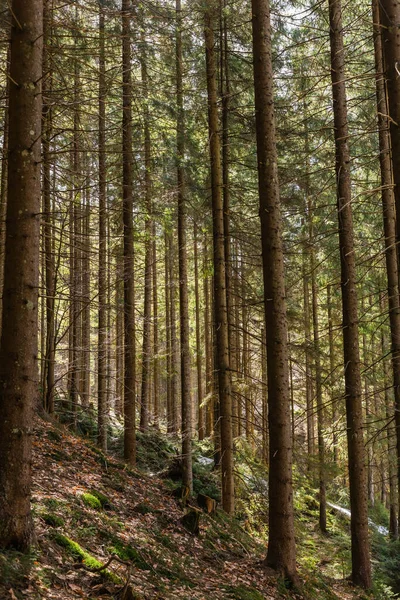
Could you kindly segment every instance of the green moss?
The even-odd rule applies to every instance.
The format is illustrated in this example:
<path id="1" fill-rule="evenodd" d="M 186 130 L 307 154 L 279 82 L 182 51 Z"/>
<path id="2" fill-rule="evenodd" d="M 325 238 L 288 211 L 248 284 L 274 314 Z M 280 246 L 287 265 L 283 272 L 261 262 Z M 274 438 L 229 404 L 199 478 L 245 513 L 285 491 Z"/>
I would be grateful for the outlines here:
<path id="1" fill-rule="evenodd" d="M 126 561 L 130 561 L 139 569 L 148 571 L 151 570 L 151 566 L 142 555 L 140 552 L 130 545 L 125 545 L 122 541 L 114 537 L 112 546 L 107 549 L 110 554 L 115 554 L 121 559 Z"/>
<path id="2" fill-rule="evenodd" d="M 108 497 L 102 493 L 96 490 L 92 489 L 91 488 L 90 493 L 90 494 L 96 498 L 100 503 L 102 508 L 108 510 L 114 510 L 114 507 Z"/>
<path id="3" fill-rule="evenodd" d="M 52 527 L 60 527 L 64 526 L 65 523 L 63 518 L 62 518 L 57 515 L 50 513 L 44 513 L 40 515 L 44 522 L 48 525 Z"/>
<path id="4" fill-rule="evenodd" d="M 80 497 L 83 503 L 87 506 L 96 510 L 101 510 L 102 506 L 101 501 L 95 496 L 91 493 L 85 492 Z"/>
<path id="5" fill-rule="evenodd" d="M 102 567 L 102 563 L 92 556 L 77 543 L 66 536 L 56 533 L 53 538 L 58 545 L 66 549 L 67 553 L 75 559 L 81 561 L 90 569 L 98 569 Z M 122 580 L 110 571 L 105 569 L 100 572 L 102 576 L 116 583 L 122 583 Z"/>

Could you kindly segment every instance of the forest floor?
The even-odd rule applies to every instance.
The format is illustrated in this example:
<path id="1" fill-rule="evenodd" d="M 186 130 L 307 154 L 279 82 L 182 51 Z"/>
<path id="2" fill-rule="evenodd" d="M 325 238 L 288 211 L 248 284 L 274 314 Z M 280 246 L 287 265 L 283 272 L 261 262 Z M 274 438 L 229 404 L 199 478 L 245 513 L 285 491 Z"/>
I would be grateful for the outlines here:
<path id="1" fill-rule="evenodd" d="M 128 468 L 116 458 L 105 456 L 92 444 L 72 434 L 64 427 L 40 420 L 36 425 L 34 438 L 33 491 L 32 502 L 36 535 L 36 546 L 29 556 L 14 552 L 0 553 L 0 600 L 38 599 L 59 600 L 81 598 L 118 599 L 255 600 L 285 598 L 311 600 L 327 600 L 361 598 L 367 597 L 342 578 L 329 576 L 338 546 L 336 539 L 321 538 L 305 517 L 299 536 L 302 589 L 298 592 L 288 589 L 283 581 L 266 572 L 262 565 L 266 545 L 246 531 L 247 521 L 229 518 L 220 509 L 213 515 L 201 514 L 199 535 L 191 535 L 180 522 L 185 511 L 172 495 L 172 481 L 141 470 Z M 147 440 L 147 448 L 154 459 L 168 453 L 168 446 L 159 449 L 154 445 L 158 434 L 151 433 Z M 107 568 L 98 570 L 112 558 Z"/>

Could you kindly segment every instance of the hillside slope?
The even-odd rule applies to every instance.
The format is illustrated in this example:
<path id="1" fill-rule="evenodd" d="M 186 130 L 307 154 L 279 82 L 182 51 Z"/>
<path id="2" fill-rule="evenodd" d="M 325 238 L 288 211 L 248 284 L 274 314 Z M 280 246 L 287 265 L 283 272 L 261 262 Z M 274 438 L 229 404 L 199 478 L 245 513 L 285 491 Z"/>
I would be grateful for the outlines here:
<path id="1" fill-rule="evenodd" d="M 65 429 L 40 420 L 36 426 L 34 439 L 33 492 L 32 501 L 37 539 L 36 549 L 27 557 L 14 552 L 0 553 L 0 599 L 52 599 L 95 598 L 216 600 L 220 599 L 255 600 L 282 598 L 326 599 L 362 597 L 349 584 L 313 574 L 302 574 L 305 587 L 303 593 L 295 593 L 261 567 L 266 548 L 249 535 L 238 520 L 229 518 L 220 510 L 215 516 L 201 515 L 199 537 L 188 533 L 182 525 L 183 509 L 173 497 L 167 483 L 155 476 L 127 467 L 102 453 L 92 445 L 71 434 Z M 98 570 L 109 561 L 107 569 Z"/>

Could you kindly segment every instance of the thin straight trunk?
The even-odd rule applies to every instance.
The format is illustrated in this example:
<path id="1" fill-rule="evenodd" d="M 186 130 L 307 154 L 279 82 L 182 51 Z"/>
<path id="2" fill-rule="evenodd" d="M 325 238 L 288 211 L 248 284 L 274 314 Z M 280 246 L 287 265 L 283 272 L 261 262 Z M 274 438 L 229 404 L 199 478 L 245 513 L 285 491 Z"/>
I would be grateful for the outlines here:
<path id="1" fill-rule="evenodd" d="M 326 504 L 325 445 L 324 436 L 324 412 L 322 392 L 322 372 L 320 354 L 320 341 L 319 326 L 318 303 L 314 242 L 312 216 L 309 212 L 309 220 L 311 249 L 311 271 L 313 320 L 314 353 L 315 359 L 315 372 L 316 394 L 317 416 L 318 453 L 319 497 L 319 526 L 322 533 L 327 533 Z"/>
<path id="2" fill-rule="evenodd" d="M 303 273 L 303 304 L 304 308 L 303 315 L 305 352 L 306 404 L 307 433 L 308 471 L 311 472 L 313 466 L 314 446 L 314 414 L 312 380 L 311 336 L 310 315 L 309 275 L 308 269 L 309 267 L 308 244 L 306 235 L 304 235 L 303 246 L 303 263 L 302 267 Z"/>
<path id="3" fill-rule="evenodd" d="M 179 343 L 177 337 L 176 310 L 176 281 L 174 269 L 175 265 L 175 249 L 171 232 L 168 236 L 169 260 L 169 284 L 170 297 L 171 351 L 171 404 L 172 426 L 172 431 L 177 434 L 179 427 L 178 411 L 179 401 Z"/>
<path id="4" fill-rule="evenodd" d="M 335 466 L 338 462 L 338 443 L 337 422 L 338 420 L 337 403 L 335 396 L 334 386 L 335 378 L 334 374 L 335 368 L 334 341 L 333 334 L 332 299 L 331 290 L 331 285 L 327 284 L 327 301 L 328 323 L 329 354 L 330 366 L 330 371 L 329 380 L 331 393 L 332 415 L 332 433 L 333 455 Z"/>
<path id="5" fill-rule="evenodd" d="M 231 515 L 234 510 L 233 448 L 232 427 L 232 410 L 229 353 L 228 321 L 227 314 L 225 248 L 224 215 L 224 208 L 222 191 L 223 185 L 220 151 L 219 126 L 218 121 L 218 101 L 216 79 L 216 64 L 214 51 L 213 17 L 209 6 L 205 16 L 205 36 L 208 103 L 209 133 L 210 160 L 211 166 L 211 184 L 213 227 L 214 298 L 214 319 L 216 338 L 216 362 L 218 374 L 219 413 L 221 446 L 222 502 L 223 509 Z"/>
<path id="6" fill-rule="evenodd" d="M 153 289 L 153 382 L 154 386 L 153 390 L 154 404 L 154 422 L 157 429 L 159 426 L 160 409 L 159 402 L 160 391 L 159 384 L 159 340 L 158 329 L 159 325 L 158 308 L 157 269 L 157 255 L 156 232 L 156 227 L 155 222 L 153 219 L 152 228 L 152 267 Z"/>
<path id="7" fill-rule="evenodd" d="M 123 75 L 122 101 L 123 105 L 122 130 L 123 192 L 123 256 L 124 288 L 124 457 L 130 464 L 134 464 L 136 460 L 136 362 L 135 345 L 136 329 L 135 324 L 134 269 L 133 218 L 133 164 L 132 133 L 132 94 L 131 71 L 131 32 L 130 23 L 132 16 L 131 0 L 122 0 L 122 53 Z"/>
<path id="8" fill-rule="evenodd" d="M 203 292 L 204 296 L 204 323 L 205 345 L 206 379 L 206 394 L 208 398 L 206 408 L 206 437 L 211 437 L 214 425 L 213 418 L 214 413 L 213 404 L 214 400 L 212 395 L 213 389 L 213 351 L 211 325 L 210 302 L 210 297 L 208 267 L 208 254 L 207 241 L 205 238 L 204 249 L 204 262 L 203 266 L 204 288 Z"/>
<path id="9" fill-rule="evenodd" d="M 83 407 L 88 408 L 90 400 L 90 330 L 91 326 L 90 311 L 90 252 L 91 248 L 90 239 L 90 196 L 89 177 L 86 177 L 86 182 L 84 192 L 84 201 L 82 217 L 82 292 L 82 335 L 81 376 L 81 386 L 80 393 Z"/>
<path id="10" fill-rule="evenodd" d="M 192 416 L 190 344 L 189 311 L 187 254 L 186 237 L 186 210 L 184 159 L 184 151 L 185 129 L 183 104 L 182 71 L 183 67 L 182 56 L 182 19 L 181 0 L 176 0 L 176 64 L 177 134 L 176 138 L 177 150 L 177 189 L 178 211 L 178 246 L 179 268 L 179 295 L 180 317 L 181 372 L 181 395 L 182 447 L 183 465 L 182 484 L 188 486 L 191 491 L 193 487 L 192 462 Z"/>
<path id="11" fill-rule="evenodd" d="M 292 441 L 292 445 L 294 448 L 295 436 L 295 416 L 294 397 L 293 364 L 292 355 L 290 350 L 291 346 L 290 333 L 288 337 L 289 359 L 289 374 L 290 394 L 291 416 Z"/>
<path id="12" fill-rule="evenodd" d="M 81 104 L 81 82 L 78 55 L 78 48 L 79 7 L 75 4 L 74 31 L 74 95 L 73 118 L 73 220 L 73 242 L 74 246 L 73 261 L 73 304 L 72 341 L 73 363 L 71 391 L 72 419 L 75 427 L 77 426 L 78 406 L 79 401 L 81 370 L 82 328 L 82 193 L 81 162 L 81 137 L 80 132 L 81 124 L 80 120 Z"/>
<path id="13" fill-rule="evenodd" d="M 170 306 L 171 302 L 170 289 L 170 260 L 171 258 L 169 252 L 169 235 L 165 229 L 164 241 L 165 249 L 165 307 L 166 329 L 166 380 L 167 393 L 166 404 L 167 426 L 167 432 L 170 433 L 174 432 L 173 425 L 172 402 L 172 351 L 171 328 L 171 311 Z"/>
<path id="14" fill-rule="evenodd" d="M 151 145 L 148 100 L 148 80 L 146 46 L 146 42 L 143 30 L 141 36 L 141 73 L 144 107 L 144 159 L 145 175 L 144 179 L 145 207 L 145 265 L 144 288 L 143 340 L 142 351 L 142 367 L 141 390 L 140 419 L 140 431 L 146 431 L 149 425 L 150 409 L 151 342 L 152 276 L 152 242 L 151 238 L 152 228 L 152 212 Z"/>
<path id="15" fill-rule="evenodd" d="M 100 0 L 99 11 L 99 39 L 100 43 L 99 66 L 99 150 L 98 154 L 99 166 L 99 256 L 98 283 L 98 357 L 97 380 L 98 426 L 98 436 L 97 441 L 103 452 L 107 451 L 107 408 L 106 385 L 107 339 L 107 293 L 106 282 L 107 242 L 107 177 L 106 154 L 106 83 L 105 40 L 105 19 L 104 8 Z M 117 373 L 118 378 L 121 373 Z"/>
<path id="16" fill-rule="evenodd" d="M 53 247 L 53 219 L 51 201 L 51 162 L 50 141 L 52 133 L 52 113 L 50 105 L 51 84 L 52 80 L 50 70 L 49 52 L 48 47 L 50 40 L 52 24 L 51 19 L 51 0 L 45 0 L 43 11 L 44 40 L 43 45 L 43 71 L 45 75 L 43 83 L 43 127 L 42 144 L 43 164 L 42 187 L 44 230 L 45 278 L 46 298 L 46 337 L 44 361 L 45 382 L 44 388 L 44 408 L 51 415 L 54 411 L 55 361 L 55 337 L 54 316 L 55 294 L 55 271 Z"/>
<path id="17" fill-rule="evenodd" d="M 382 18 L 382 22 L 387 24 L 386 17 L 390 23 L 400 24 L 400 3 L 396 1 L 390 4 L 385 0 L 379 4 L 378 0 L 373 0 L 372 6 L 374 29 L 374 39 L 377 105 L 382 193 L 382 201 L 385 241 L 385 251 L 391 340 L 392 380 L 394 394 L 397 449 L 397 480 L 398 492 L 400 496 L 400 336 L 399 257 L 399 224 L 395 221 L 400 209 L 400 185 L 399 172 L 395 170 L 395 179 L 393 169 L 398 169 L 400 165 L 398 152 L 400 148 L 400 134 L 398 121 L 393 122 L 393 118 L 400 115 L 398 102 L 400 95 L 397 67 L 391 62 L 400 60 L 399 28 L 393 27 L 389 30 L 380 31 L 380 8 L 387 16 Z M 389 77 L 387 98 L 385 75 Z M 386 52 L 386 74 L 384 62 L 384 48 Z M 398 497 L 397 506 L 400 511 L 400 499 Z M 400 520 L 400 512 L 398 518 L 397 533 Z M 398 111 L 393 115 L 394 110 Z"/>
<path id="18" fill-rule="evenodd" d="M 195 296 L 196 329 L 196 359 L 197 381 L 198 418 L 198 438 L 200 441 L 204 439 L 205 435 L 204 408 L 202 407 L 203 395 L 202 366 L 201 336 L 200 325 L 200 308 L 199 285 L 198 252 L 198 240 L 197 225 L 194 221 L 194 260 Z"/>
<path id="19" fill-rule="evenodd" d="M 246 280 L 244 274 L 243 265 L 241 273 L 242 277 L 241 286 L 242 308 L 242 367 L 244 386 L 243 385 L 244 405 L 244 427 L 247 441 L 250 442 L 251 440 L 250 407 L 250 401 L 249 394 L 250 396 L 249 373 L 249 353 L 248 330 L 248 313 L 246 299 Z"/>
<path id="20" fill-rule="evenodd" d="M 33 411 L 38 402 L 38 304 L 41 194 L 40 183 L 41 156 L 42 82 L 43 6 L 42 0 L 13 0 L 12 5 L 11 54 L 10 66 L 7 213 L 7 229 L 5 245 L 2 327 L 0 354 L 0 490 L 0 547 L 27 551 L 33 539 L 33 527 L 30 508 L 31 482 L 31 458 Z"/>
<path id="21" fill-rule="evenodd" d="M 297 583 L 293 506 L 292 467 L 292 449 L 290 409 L 286 306 L 280 201 L 277 160 L 272 71 L 270 9 L 268 0 L 252 0 L 253 55 L 258 169 L 263 268 L 267 354 L 269 426 L 270 451 L 269 456 L 269 540 L 266 564 L 281 573 L 293 582 Z"/>
<path id="22" fill-rule="evenodd" d="M 262 381 L 262 450 L 263 462 L 268 465 L 268 420 L 268 394 L 267 371 L 266 341 L 266 330 L 264 326 L 261 331 L 261 359 Z"/>
<path id="23" fill-rule="evenodd" d="M 240 364 L 241 359 L 240 344 L 240 306 L 239 301 L 240 297 L 239 268 L 239 245 L 236 239 L 235 248 L 235 260 L 234 283 L 234 294 L 235 298 L 234 311 L 234 350 L 231 354 L 233 361 L 232 368 L 234 370 L 236 382 L 239 380 Z M 233 395 L 232 400 L 233 438 L 237 437 L 241 435 L 241 419 L 240 398 L 237 392 Z"/>
<path id="24" fill-rule="evenodd" d="M 396 457 L 393 446 L 393 441 L 395 438 L 395 428 L 393 422 L 393 407 L 389 392 L 390 386 L 390 382 L 389 369 L 386 361 L 384 361 L 383 368 L 384 368 L 385 410 L 385 415 L 388 425 L 386 429 L 386 446 L 388 461 L 389 495 L 389 533 L 391 538 L 395 540 L 399 538 L 398 513 L 397 478 Z M 387 345 L 383 330 L 381 330 L 381 348 L 382 356 L 386 356 L 387 352 Z M 383 303 L 381 297 L 381 305 L 383 310 Z"/>
<path id="25" fill-rule="evenodd" d="M 123 267 L 120 253 L 118 252 L 116 259 L 115 287 L 116 293 L 116 376 L 116 409 L 118 417 L 123 417 L 124 410 L 123 403 L 123 384 L 124 362 L 124 337 L 123 302 L 123 284 L 122 277 Z"/>
<path id="26" fill-rule="evenodd" d="M 1 337 L 2 310 L 3 302 L 3 289 L 4 271 L 6 224 L 7 196 L 7 182 L 8 160 L 8 147 L 9 125 L 9 101 L 8 99 L 5 108 L 3 131 L 3 145 L 2 150 L 1 173 L 0 208 L 0 339 Z M 6 64 L 7 74 L 9 74 L 11 49 L 10 45 L 8 45 L 7 52 L 7 60 Z M 5 94 L 6 92 L 6 98 L 9 99 L 10 89 L 10 78 L 7 77 Z"/>
<path id="27" fill-rule="evenodd" d="M 353 223 L 351 201 L 350 156 L 348 141 L 348 124 L 344 61 L 342 10 L 340 0 L 329 0 L 332 93 L 333 97 L 334 130 L 336 157 L 337 203 L 341 268 L 341 280 L 343 319 L 343 337 L 348 453 L 350 492 L 352 556 L 352 579 L 355 584 L 367 589 L 371 587 L 371 570 L 369 550 L 368 507 L 366 492 L 366 477 L 363 435 L 362 394 L 360 366 L 355 256 L 354 251 Z"/>

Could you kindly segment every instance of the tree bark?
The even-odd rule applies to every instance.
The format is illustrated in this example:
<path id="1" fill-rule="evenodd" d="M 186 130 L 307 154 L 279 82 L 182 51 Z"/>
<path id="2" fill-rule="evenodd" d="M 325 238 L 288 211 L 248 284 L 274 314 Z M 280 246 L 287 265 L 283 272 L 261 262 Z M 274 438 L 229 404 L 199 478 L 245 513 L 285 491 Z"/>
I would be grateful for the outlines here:
<path id="1" fill-rule="evenodd" d="M 28 550 L 33 538 L 33 527 L 30 510 L 31 466 L 31 448 L 33 417 L 33 409 L 38 403 L 38 381 L 37 362 L 38 344 L 39 228 L 41 188 L 40 183 L 42 101 L 41 90 L 42 75 L 43 11 L 43 0 L 13 0 L 12 5 L 11 54 L 10 71 L 8 174 L 7 203 L 7 229 L 5 251 L 2 325 L 0 353 L 0 472 L 0 546 L 4 548 L 14 547 L 23 551 Z"/>
<path id="2" fill-rule="evenodd" d="M 105 34 L 105 20 L 104 7 L 101 0 L 99 4 L 99 40 L 100 44 L 99 61 L 99 150 L 98 154 L 99 166 L 99 258 L 98 281 L 98 362 L 97 377 L 98 387 L 97 391 L 98 413 L 98 443 L 103 451 L 107 451 L 107 421 L 108 417 L 106 387 L 107 365 L 107 292 L 106 284 L 107 242 L 107 187 L 106 154 L 106 73 Z"/>
<path id="3" fill-rule="evenodd" d="M 373 0 L 372 7 L 374 30 L 374 40 L 377 106 L 379 139 L 383 218 L 385 239 L 385 249 L 391 341 L 392 373 L 394 391 L 397 459 L 397 475 L 398 491 L 400 495 L 400 318 L 399 275 L 399 225 L 396 220 L 400 206 L 400 180 L 398 172 L 394 172 L 400 165 L 398 153 L 400 148 L 400 132 L 398 122 L 393 123 L 391 119 L 400 117 L 398 102 L 400 98 L 399 78 L 392 60 L 400 60 L 400 41 L 398 29 L 385 30 L 381 31 L 379 6 L 386 16 L 382 18 L 382 22 L 388 25 L 388 21 L 393 24 L 400 25 L 400 2 L 389 3 Z M 385 77 L 390 78 L 387 83 L 388 93 L 387 98 Z M 386 51 L 386 70 L 384 63 L 384 47 Z M 398 497 L 397 506 L 400 511 L 400 501 Z M 397 529 L 400 522 L 399 512 Z"/>
<path id="4" fill-rule="evenodd" d="M 176 0 L 176 63 L 177 133 L 176 139 L 177 149 L 177 188 L 178 210 L 178 235 L 179 277 L 180 321 L 181 367 L 181 391 L 182 445 L 183 467 L 182 484 L 188 486 L 191 491 L 193 486 L 192 463 L 192 409 L 191 386 L 191 367 L 189 321 L 189 304 L 187 276 L 186 212 L 184 157 L 184 147 L 185 131 L 183 101 L 182 76 L 183 63 L 182 54 L 182 17 L 181 0 Z"/>
<path id="5" fill-rule="evenodd" d="M 205 17 L 206 74 L 207 78 L 210 161 L 211 165 L 211 183 L 213 230 L 214 295 L 214 319 L 216 335 L 216 364 L 218 372 L 219 414 L 220 425 L 221 449 L 222 499 L 223 509 L 231 515 L 234 510 L 233 450 L 232 425 L 232 408 L 229 355 L 228 325 L 226 291 L 225 237 L 224 226 L 224 210 L 222 190 L 223 186 L 217 104 L 218 100 L 216 80 L 216 64 L 214 52 L 214 40 L 212 7 L 208 6 Z"/>
<path id="6" fill-rule="evenodd" d="M 205 431 L 204 408 L 202 407 L 203 397 L 202 365 L 201 337 L 200 322 L 200 307 L 198 261 L 198 240 L 197 225 L 195 220 L 194 225 L 194 267 L 195 289 L 195 302 L 196 324 L 196 359 L 197 381 L 198 421 L 198 438 L 200 441 L 204 439 L 205 435 Z"/>
<path id="7" fill-rule="evenodd" d="M 344 52 L 341 0 L 329 0 L 330 41 L 331 49 L 331 70 L 336 160 L 335 164 L 337 183 L 337 209 L 338 213 L 343 321 L 343 336 L 347 430 L 350 494 L 352 554 L 352 579 L 354 583 L 368 589 L 371 585 L 371 569 L 369 552 L 368 511 L 366 488 L 365 454 L 363 440 L 362 395 L 360 366 L 356 277 L 351 199 L 350 160 L 348 141 L 348 123 L 344 63 Z"/>
<path id="8" fill-rule="evenodd" d="M 130 464 L 134 464 L 136 460 L 136 364 L 135 343 L 136 329 L 135 325 L 134 268 L 133 221 L 133 163 L 132 136 L 132 94 L 131 71 L 131 31 L 130 22 L 132 15 L 131 0 L 122 0 L 122 47 L 123 81 L 122 95 L 123 109 L 122 125 L 123 195 L 123 234 L 124 300 L 124 457 Z"/>
<path id="9" fill-rule="evenodd" d="M 148 76 L 147 67 L 146 42 L 144 34 L 142 30 L 141 39 L 141 73 L 144 107 L 144 159 L 145 175 L 144 179 L 145 207 L 145 265 L 144 288 L 143 333 L 142 356 L 142 373 L 141 392 L 140 415 L 140 431 L 146 431 L 149 425 L 150 409 L 151 342 L 152 276 L 152 242 L 151 238 L 152 230 L 152 207 L 151 152 L 151 145 L 149 115 L 148 102 Z"/>
<path id="10" fill-rule="evenodd" d="M 276 144 L 271 46 L 270 8 L 268 0 L 252 0 L 252 21 L 257 151 L 264 289 L 267 356 L 269 425 L 270 446 L 269 455 L 269 540 L 266 564 L 281 573 L 293 582 L 297 583 L 293 506 L 292 471 L 292 440 L 291 435 L 286 307 L 282 239 L 282 230 Z"/>

